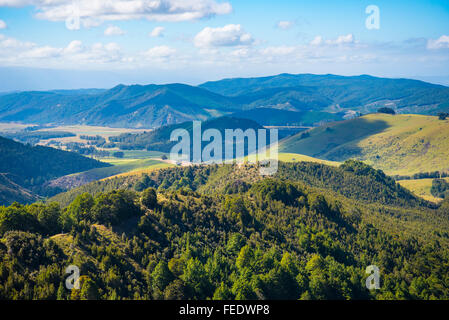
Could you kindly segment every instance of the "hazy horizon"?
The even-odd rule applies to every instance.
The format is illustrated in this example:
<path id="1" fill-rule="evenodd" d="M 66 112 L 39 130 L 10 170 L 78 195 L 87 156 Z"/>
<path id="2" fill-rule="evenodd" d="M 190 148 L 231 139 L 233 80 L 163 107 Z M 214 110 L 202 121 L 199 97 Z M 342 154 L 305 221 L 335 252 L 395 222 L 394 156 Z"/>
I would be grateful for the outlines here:
<path id="1" fill-rule="evenodd" d="M 408 77 L 400 76 L 384 76 L 364 73 L 358 74 L 313 73 L 294 73 L 288 72 L 264 74 L 249 74 L 240 76 L 238 75 L 229 77 L 207 78 L 196 79 L 187 77 L 178 79 L 174 76 L 170 74 L 160 75 L 156 78 L 146 76 L 145 71 L 129 73 L 98 71 L 86 71 L 47 69 L 29 68 L 0 67 L 0 93 L 28 91 L 76 90 L 89 89 L 109 89 L 121 84 L 126 85 L 148 85 L 152 84 L 161 85 L 175 83 L 179 83 L 196 86 L 209 81 L 217 81 L 225 79 L 240 78 L 256 78 L 261 77 L 274 76 L 285 73 L 298 75 L 303 74 L 326 75 L 330 74 L 339 76 L 352 77 L 363 75 L 367 75 L 381 78 L 418 80 L 438 85 L 449 86 L 449 76 L 412 76 Z"/>
<path id="2" fill-rule="evenodd" d="M 106 88 L 118 83 L 163 83 L 180 82 L 194 85 L 205 81 L 239 77 L 255 77 L 286 73 L 298 74 L 302 73 L 347 75 L 368 74 L 380 77 L 421 79 L 435 83 L 449 85 L 449 13 L 449 3 L 443 0 L 383 1 L 372 2 L 355 0 L 340 2 L 327 0 L 317 3 L 310 1 L 266 1 L 202 0 L 177 2 L 172 0 L 151 3 L 145 0 L 137 0 L 131 8 L 126 0 L 93 6 L 86 0 L 64 0 L 53 3 L 37 0 L 0 0 L 0 91 L 65 89 L 98 87 Z"/>

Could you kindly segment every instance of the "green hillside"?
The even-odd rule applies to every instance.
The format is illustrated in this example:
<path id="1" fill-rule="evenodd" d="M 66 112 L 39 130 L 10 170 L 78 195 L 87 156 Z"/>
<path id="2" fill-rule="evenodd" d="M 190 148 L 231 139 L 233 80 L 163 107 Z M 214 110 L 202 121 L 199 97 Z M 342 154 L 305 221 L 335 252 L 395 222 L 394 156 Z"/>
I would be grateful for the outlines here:
<path id="1" fill-rule="evenodd" d="M 74 124 L 84 124 L 101 126 L 124 127 L 136 127 L 149 128 L 196 119 L 201 120 L 238 110 L 234 103 L 227 98 L 200 88 L 181 84 L 171 84 L 167 85 L 135 85 L 129 86 L 119 85 L 109 90 L 94 92 L 73 92 L 69 94 L 57 91 L 39 92 L 23 92 L 0 96 L 0 121 L 16 121 L 43 124 L 52 123 L 61 125 Z"/>
<path id="2" fill-rule="evenodd" d="M 8 174 L 8 180 L 2 179 L 4 190 L 11 189 L 11 185 L 17 184 L 21 188 L 16 188 L 15 192 L 4 193 L 1 204 L 7 204 L 14 201 L 27 202 L 37 199 L 36 195 L 29 195 L 30 191 L 39 194 L 46 193 L 41 187 L 44 183 L 52 179 L 60 177 L 65 175 L 97 168 L 111 166 L 107 164 L 73 153 L 46 147 L 25 145 L 11 140 L 0 137 L 0 174 Z"/>
<path id="3" fill-rule="evenodd" d="M 39 197 L 31 191 L 24 188 L 14 182 L 15 178 L 5 173 L 0 173 L 0 205 L 9 205 L 15 201 L 22 203 L 32 203 L 40 199 Z"/>
<path id="4" fill-rule="evenodd" d="M 177 129 L 186 129 L 192 138 L 193 124 L 191 121 L 183 122 L 184 123 L 165 126 L 149 132 L 138 134 L 123 134 L 119 136 L 110 138 L 110 141 L 117 143 L 118 147 L 125 150 L 131 149 L 145 149 L 153 151 L 170 152 L 173 146 L 178 143 L 177 141 L 173 142 L 169 140 L 172 132 Z M 226 129 L 242 129 L 243 131 L 250 129 L 258 130 L 263 128 L 261 125 L 254 121 L 246 119 L 242 119 L 224 116 L 205 121 L 200 124 L 203 132 L 208 129 L 216 129 L 220 131 L 224 140 Z"/>
<path id="5" fill-rule="evenodd" d="M 31 183 L 31 179 L 44 181 L 56 177 L 100 167 L 106 167 L 110 165 L 88 158 L 84 157 L 78 154 L 41 146 L 32 146 L 23 144 L 7 139 L 0 137 L 0 172 L 5 173 L 9 173 L 18 176 Z"/>
<path id="6" fill-rule="evenodd" d="M 421 197 L 424 199 L 438 203 L 444 199 L 437 197 L 431 193 L 432 184 L 434 180 L 435 179 L 416 179 L 404 180 L 398 181 L 399 184 L 405 188 L 411 191 L 416 195 Z M 449 182 L 449 178 L 444 178 L 445 181 Z"/>
<path id="7" fill-rule="evenodd" d="M 304 154 L 322 159 L 337 161 L 343 161 L 350 158 L 359 159 L 391 175 L 410 175 L 417 173 L 439 171 L 449 172 L 449 121 L 445 120 L 440 120 L 436 117 L 417 115 L 401 115 L 371 114 L 351 120 L 333 123 L 287 138 L 280 143 L 280 152 Z"/>
<path id="8" fill-rule="evenodd" d="M 174 165 L 167 163 L 158 160 L 150 159 L 144 159 L 138 160 L 125 161 L 122 163 L 107 167 L 97 168 L 82 172 L 64 176 L 49 182 L 48 186 L 61 189 L 61 191 L 66 191 L 70 189 L 78 187 L 91 182 L 123 174 L 130 174 L 140 172 L 147 170 L 148 171 L 152 169 L 166 168 Z"/>
<path id="9" fill-rule="evenodd" d="M 0 299 L 254 299 L 448 299 L 447 275 L 449 270 L 448 206 L 432 207 L 414 197 L 381 172 L 361 163 L 352 161 L 338 168 L 308 163 L 281 164 L 277 176 L 261 178 L 255 165 L 243 167 L 238 165 L 178 167 L 156 171 L 133 182 L 126 177 L 96 183 L 97 192 L 80 194 L 62 209 L 56 204 L 0 207 L 0 263 L 1 267 Z M 64 290 L 65 267 L 72 263 L 81 269 L 80 290 Z M 382 288 L 370 291 L 365 288 L 366 267 L 374 264 L 380 268 Z"/>

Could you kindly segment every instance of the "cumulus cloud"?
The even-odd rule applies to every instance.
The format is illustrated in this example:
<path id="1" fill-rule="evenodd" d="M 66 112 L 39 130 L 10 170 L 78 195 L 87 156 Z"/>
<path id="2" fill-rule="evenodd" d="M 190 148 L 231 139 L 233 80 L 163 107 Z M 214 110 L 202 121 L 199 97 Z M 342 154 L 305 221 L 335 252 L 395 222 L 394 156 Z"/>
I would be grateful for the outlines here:
<path id="1" fill-rule="evenodd" d="M 250 34 L 244 31 L 241 25 L 231 24 L 222 27 L 214 28 L 206 27 L 195 36 L 194 41 L 195 46 L 200 48 L 215 47 L 225 47 L 240 46 L 244 46 L 252 44 L 254 40 Z"/>
<path id="2" fill-rule="evenodd" d="M 163 37 L 163 32 L 164 34 L 165 28 L 163 27 L 160 26 L 156 27 L 151 31 L 149 35 L 152 37 Z"/>
<path id="3" fill-rule="evenodd" d="M 284 30 L 289 29 L 295 24 L 291 21 L 279 21 L 277 25 L 277 27 Z"/>
<path id="4" fill-rule="evenodd" d="M 110 25 L 112 26 L 107 27 L 104 32 L 104 35 L 109 36 L 117 36 L 124 35 L 125 33 L 122 29 L 116 26 L 114 26 Z"/>
<path id="5" fill-rule="evenodd" d="M 34 43 L 30 42 L 25 42 L 17 40 L 17 39 L 6 37 L 4 35 L 0 35 L 0 49 L 2 49 L 0 53 L 6 53 L 7 51 L 18 50 L 28 50 L 36 46 Z"/>
<path id="6" fill-rule="evenodd" d="M 441 37 L 435 40 L 436 39 L 429 39 L 427 43 L 427 48 L 432 50 L 436 49 L 449 48 L 449 36 L 447 35 L 442 35 Z"/>
<path id="7" fill-rule="evenodd" d="M 168 58 L 172 56 L 176 53 L 176 49 L 166 46 L 158 46 L 151 48 L 144 53 L 144 56 L 148 58 L 149 59 L 163 59 Z"/>
<path id="8" fill-rule="evenodd" d="M 123 57 L 120 46 L 115 43 L 106 43 L 108 44 L 97 43 L 91 46 L 84 46 L 82 42 L 78 40 L 71 41 L 66 47 L 61 47 L 41 46 L 32 42 L 25 42 L 12 38 L 6 37 L 0 34 L 0 63 L 4 65 L 35 65 L 36 61 L 45 62 L 46 66 L 65 66 L 69 63 L 71 64 L 75 63 L 89 65 L 96 65 L 114 62 L 121 61 Z"/>
<path id="9" fill-rule="evenodd" d="M 74 18 L 74 16 L 79 17 L 82 24 L 86 27 L 100 24 L 105 21 L 116 21 L 125 20 L 146 19 L 152 21 L 188 21 L 211 17 L 217 15 L 222 15 L 232 13 L 232 7 L 230 3 L 226 2 L 218 2 L 215 0 L 118 0 L 114 1 L 96 0 L 77 0 L 76 2 L 72 0 L 0 0 L 0 6 L 18 7 L 30 5 L 35 6 L 38 10 L 36 16 L 41 19 L 52 21 L 63 21 Z"/>
<path id="10" fill-rule="evenodd" d="M 0 31 L 2 29 L 6 29 L 7 28 L 7 24 L 2 20 L 0 20 Z"/>
<path id="11" fill-rule="evenodd" d="M 69 54 L 74 54 L 82 52 L 84 49 L 84 47 L 81 41 L 77 40 L 73 40 L 75 41 L 70 42 L 68 46 L 65 48 L 65 52 Z"/>

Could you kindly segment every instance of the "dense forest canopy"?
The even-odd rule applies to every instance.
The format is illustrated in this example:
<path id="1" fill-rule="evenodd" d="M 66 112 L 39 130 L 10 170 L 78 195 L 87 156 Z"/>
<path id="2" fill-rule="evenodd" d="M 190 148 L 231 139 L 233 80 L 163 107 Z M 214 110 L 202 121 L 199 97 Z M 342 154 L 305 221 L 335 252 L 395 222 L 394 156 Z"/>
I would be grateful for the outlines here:
<path id="1" fill-rule="evenodd" d="M 435 208 L 409 194 L 381 172 L 354 160 L 336 168 L 307 163 L 281 164 L 277 176 L 262 178 L 256 174 L 258 166 L 202 166 L 166 169 L 136 178 L 124 178 L 94 183 L 71 193 L 74 197 L 67 206 L 56 203 L 24 205 L 15 204 L 0 209 L 0 298 L 15 299 L 313 299 L 449 299 L 449 236 L 447 232 L 449 208 L 447 203 Z M 64 288 L 65 267 L 76 264 L 81 270 L 80 289 L 71 291 Z M 365 286 L 365 268 L 370 265 L 379 266 L 381 274 L 381 290 L 367 290 Z M 432 228 L 433 233 L 424 236 L 414 232 L 415 227 L 425 233 Z M 60 196 L 55 198 L 61 203 L 67 200 Z M 371 193 L 365 190 L 370 184 L 373 188 Z"/>

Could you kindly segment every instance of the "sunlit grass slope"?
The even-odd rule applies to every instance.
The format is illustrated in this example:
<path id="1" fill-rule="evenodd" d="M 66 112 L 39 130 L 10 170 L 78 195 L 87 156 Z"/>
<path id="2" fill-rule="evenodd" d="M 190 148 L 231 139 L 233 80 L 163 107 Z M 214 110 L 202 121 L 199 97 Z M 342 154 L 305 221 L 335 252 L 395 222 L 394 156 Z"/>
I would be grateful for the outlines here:
<path id="1" fill-rule="evenodd" d="M 415 195 L 420 196 L 420 197 L 433 202 L 438 202 L 442 200 L 442 199 L 434 197 L 431 193 L 430 191 L 432 186 L 432 183 L 433 179 L 418 179 L 414 180 L 405 180 L 397 181 L 400 185 L 414 193 Z M 443 178 L 447 181 L 449 181 L 449 178 Z"/>
<path id="2" fill-rule="evenodd" d="M 164 168 L 172 165 L 162 161 L 151 159 L 147 159 L 145 160 L 138 160 L 126 162 L 109 167 L 103 168 L 94 169 L 80 173 L 75 175 L 82 175 L 87 177 L 91 180 L 99 180 L 110 177 L 126 173 L 144 170 L 148 170 L 151 168 Z"/>
<path id="3" fill-rule="evenodd" d="M 439 120 L 436 116 L 405 115 L 370 114 L 359 118 L 330 124 L 310 130 L 308 134 L 301 133 L 283 140 L 280 145 L 280 152 L 291 153 L 298 153 L 322 159 L 336 161 L 343 161 L 350 158 L 361 160 L 391 175 L 409 175 L 420 172 L 443 171 L 449 171 L 449 120 Z"/>
<path id="4" fill-rule="evenodd" d="M 278 160 L 286 162 L 314 162 L 324 164 L 331 166 L 338 166 L 341 164 L 340 162 L 324 160 L 312 157 L 305 155 L 293 153 L 279 153 L 278 158 Z"/>

